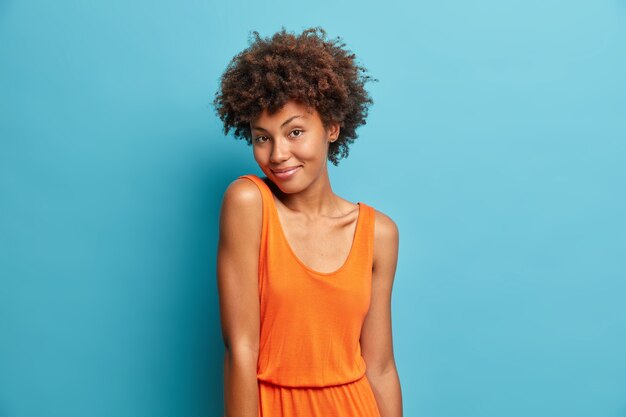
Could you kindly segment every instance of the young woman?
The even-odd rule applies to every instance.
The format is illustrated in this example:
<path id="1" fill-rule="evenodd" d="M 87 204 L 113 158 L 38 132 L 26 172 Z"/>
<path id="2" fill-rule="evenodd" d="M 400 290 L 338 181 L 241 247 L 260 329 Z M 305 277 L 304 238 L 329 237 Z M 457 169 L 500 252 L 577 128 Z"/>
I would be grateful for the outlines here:
<path id="1" fill-rule="evenodd" d="M 361 201 L 355 204 L 333 193 L 329 179 L 327 161 L 337 165 L 340 158 L 348 156 L 348 147 L 356 138 L 356 127 L 365 124 L 368 106 L 373 103 L 363 85 L 371 79 L 339 40 L 326 40 L 326 32 L 319 27 L 307 29 L 297 36 L 283 29 L 265 40 L 254 30 L 255 42 L 233 58 L 221 78 L 221 87 L 213 102 L 227 134 L 233 128 L 236 137 L 252 145 L 254 158 L 264 175 L 244 174 L 230 183 L 222 200 L 217 267 L 222 332 L 225 345 L 224 376 L 225 417 L 314 417 L 400 417 L 402 413 L 401 389 L 393 352 L 391 317 L 391 294 L 397 261 L 399 234 L 393 219 Z"/>

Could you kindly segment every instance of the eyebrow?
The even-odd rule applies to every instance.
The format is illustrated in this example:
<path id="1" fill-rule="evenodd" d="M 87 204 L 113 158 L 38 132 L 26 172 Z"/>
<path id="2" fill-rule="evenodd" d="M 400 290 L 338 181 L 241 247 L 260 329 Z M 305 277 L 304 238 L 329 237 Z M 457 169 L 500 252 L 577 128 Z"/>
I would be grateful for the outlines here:
<path id="1" fill-rule="evenodd" d="M 290 122 L 294 119 L 300 117 L 305 117 L 301 115 L 294 115 L 283 122 L 280 127 L 282 128 L 284 126 Z M 253 129 L 266 131 L 267 133 L 267 130 L 262 127 L 255 125 L 253 125 L 252 128 Z"/>

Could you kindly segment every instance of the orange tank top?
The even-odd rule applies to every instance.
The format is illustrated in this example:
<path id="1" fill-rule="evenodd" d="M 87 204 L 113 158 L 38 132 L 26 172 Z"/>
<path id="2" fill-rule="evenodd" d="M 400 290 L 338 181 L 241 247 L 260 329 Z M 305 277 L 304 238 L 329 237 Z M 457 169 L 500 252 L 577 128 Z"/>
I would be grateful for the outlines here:
<path id="1" fill-rule="evenodd" d="M 259 356 L 257 366 L 257 379 L 278 385 L 293 387 L 319 387 L 343 384 L 358 380 L 365 374 L 366 364 L 361 354 L 360 339 L 361 327 L 370 306 L 374 231 L 374 208 L 358 201 L 359 213 L 351 249 L 343 265 L 333 272 L 318 272 L 304 264 L 293 252 L 283 232 L 275 204 L 273 193 L 264 180 L 253 174 L 239 176 L 252 180 L 260 189 L 263 199 L 263 214 L 259 268 L 260 325 Z"/>

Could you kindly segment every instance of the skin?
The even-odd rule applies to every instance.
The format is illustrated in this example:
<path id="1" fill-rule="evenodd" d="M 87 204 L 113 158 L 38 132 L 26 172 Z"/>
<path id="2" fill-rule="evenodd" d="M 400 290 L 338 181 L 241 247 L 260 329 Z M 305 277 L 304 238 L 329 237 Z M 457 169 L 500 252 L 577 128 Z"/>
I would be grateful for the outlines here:
<path id="1" fill-rule="evenodd" d="M 317 271 L 330 272 L 340 267 L 348 256 L 358 217 L 358 206 L 334 194 L 329 179 L 327 162 L 328 144 L 339 137 L 340 127 L 338 123 L 323 124 L 317 111 L 294 101 L 290 101 L 272 116 L 265 111 L 251 123 L 254 159 L 269 179 L 284 233 L 296 255 L 308 266 Z M 258 385 L 256 374 L 259 347 L 260 307 L 258 296 L 258 260 L 262 219 L 262 197 L 256 185 L 245 179 L 236 179 L 226 189 L 221 208 L 217 266 L 222 332 L 226 349 L 224 361 L 225 417 L 256 417 L 258 413 Z M 372 289 L 370 308 L 363 324 L 360 341 L 362 354 L 367 366 L 366 374 L 382 417 L 402 417 L 402 394 L 393 352 L 391 320 L 391 295 L 397 262 L 399 235 L 395 221 L 376 209 Z M 298 172 L 289 179 L 278 178 L 272 169 L 300 166 Z"/>

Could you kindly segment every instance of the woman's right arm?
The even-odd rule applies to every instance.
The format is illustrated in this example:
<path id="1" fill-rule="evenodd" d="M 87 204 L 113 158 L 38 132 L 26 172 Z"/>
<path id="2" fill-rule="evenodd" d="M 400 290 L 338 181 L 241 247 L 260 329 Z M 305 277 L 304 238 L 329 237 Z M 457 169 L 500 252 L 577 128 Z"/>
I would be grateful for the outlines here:
<path id="1" fill-rule="evenodd" d="M 224 194 L 220 214 L 217 265 L 217 277 L 222 334 L 225 346 L 224 369 L 224 397 L 225 417 L 258 417 L 258 383 L 256 374 L 259 346 L 260 322 L 260 311 L 258 287 L 258 266 L 262 220 L 262 197 L 257 186 L 247 179 L 239 177 L 229 185 Z"/>

